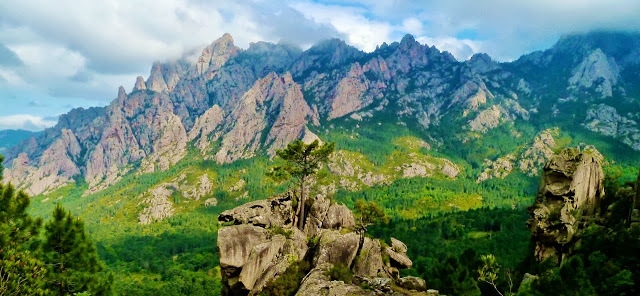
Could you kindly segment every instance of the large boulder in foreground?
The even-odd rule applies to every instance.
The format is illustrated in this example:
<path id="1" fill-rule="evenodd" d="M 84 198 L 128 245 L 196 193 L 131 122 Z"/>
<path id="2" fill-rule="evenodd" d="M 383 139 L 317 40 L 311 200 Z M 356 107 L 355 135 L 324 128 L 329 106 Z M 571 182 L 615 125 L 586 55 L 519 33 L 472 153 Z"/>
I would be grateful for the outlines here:
<path id="1" fill-rule="evenodd" d="M 580 235 L 580 230 L 585 223 L 600 218 L 600 203 L 604 196 L 604 174 L 602 169 L 603 157 L 595 148 L 587 147 L 582 150 L 578 148 L 569 148 L 552 157 L 544 167 L 541 184 L 533 206 L 529 208 L 531 217 L 527 223 L 532 231 L 532 238 L 535 243 L 535 256 L 538 261 L 550 259 L 561 263 L 563 256 L 571 253 Z"/>
<path id="2" fill-rule="evenodd" d="M 309 264 L 309 269 L 301 280 L 297 285 L 298 289 L 296 295 L 405 295 L 391 288 L 396 286 L 403 291 L 412 290 L 410 295 L 425 295 L 426 286 L 420 280 L 413 278 L 398 278 L 398 269 L 410 268 L 412 263 L 406 254 L 407 248 L 405 244 L 393 238 L 390 247 L 383 248 L 379 240 L 365 237 L 363 233 L 355 231 L 356 226 L 353 214 L 346 206 L 335 204 L 324 197 L 316 197 L 308 217 L 305 229 L 302 231 L 293 226 L 293 195 L 283 194 L 266 200 L 254 201 L 222 213 L 218 218 L 223 225 L 218 232 L 218 245 L 223 287 L 223 295 L 259 295 L 269 284 L 296 267 L 299 262 L 304 261 Z M 337 272 L 341 276 L 348 275 L 349 281 L 342 278 L 335 278 Z M 288 274 L 285 278 L 289 281 L 292 277 Z M 370 287 L 364 290 L 361 286 Z"/>

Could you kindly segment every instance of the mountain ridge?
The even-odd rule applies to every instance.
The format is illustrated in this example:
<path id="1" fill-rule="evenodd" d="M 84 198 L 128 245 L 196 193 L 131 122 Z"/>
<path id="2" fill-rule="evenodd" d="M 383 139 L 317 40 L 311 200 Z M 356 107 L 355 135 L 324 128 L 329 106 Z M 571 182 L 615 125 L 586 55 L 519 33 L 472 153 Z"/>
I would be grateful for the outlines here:
<path id="1" fill-rule="evenodd" d="M 498 63 L 485 54 L 476 54 L 469 61 L 458 62 L 448 53 L 419 43 L 409 34 L 399 42 L 384 43 L 371 53 L 364 53 L 338 39 L 323 41 L 304 51 L 286 45 L 263 42 L 252 43 L 245 51 L 234 45 L 231 35 L 225 34 L 204 49 L 196 62 L 181 60 L 165 63 L 155 62 L 146 81 L 139 76 L 129 94 L 121 87 L 116 98 L 109 106 L 74 110 L 62 116 L 58 124 L 8 152 L 6 179 L 33 195 L 42 194 L 78 180 L 88 182 L 90 192 L 96 192 L 113 184 L 130 172 L 146 173 L 166 170 L 186 155 L 191 143 L 195 143 L 205 159 L 211 157 L 219 163 L 226 163 L 264 153 L 269 155 L 295 138 L 317 138 L 320 131 L 328 132 L 332 124 L 351 120 L 362 125 L 372 124 L 379 118 L 406 124 L 429 135 L 432 145 L 453 145 L 445 130 L 453 134 L 456 143 L 471 145 L 492 131 L 504 127 L 518 133 L 514 125 L 523 124 L 537 126 L 542 122 L 566 121 L 597 133 L 616 138 L 634 149 L 640 149 L 637 108 L 621 108 L 638 101 L 632 73 L 640 63 L 640 55 L 632 49 L 611 45 L 601 49 L 602 40 L 617 40 L 616 33 L 601 33 L 595 42 L 589 34 L 562 37 L 551 49 L 526 55 L 511 63 Z M 639 34 L 621 33 L 621 40 L 640 40 Z M 582 49 L 568 60 L 567 47 Z M 619 112 L 596 112 L 610 107 Z"/>

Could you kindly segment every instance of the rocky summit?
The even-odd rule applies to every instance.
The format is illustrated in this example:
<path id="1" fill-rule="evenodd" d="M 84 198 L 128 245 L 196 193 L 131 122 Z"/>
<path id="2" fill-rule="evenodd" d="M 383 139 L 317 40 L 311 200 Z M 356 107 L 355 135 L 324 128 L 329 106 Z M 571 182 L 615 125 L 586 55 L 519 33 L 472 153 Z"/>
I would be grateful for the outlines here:
<path id="1" fill-rule="evenodd" d="M 524 131 L 536 130 L 541 133 L 552 123 L 604 136 L 636 150 L 640 149 L 638 68 L 640 64 L 640 35 L 631 33 L 596 32 L 564 36 L 550 49 L 525 55 L 513 62 L 498 63 L 485 54 L 477 54 L 467 61 L 456 61 L 451 54 L 420 43 L 408 34 L 399 42 L 381 45 L 373 52 L 365 53 L 337 39 L 323 41 L 304 51 L 293 46 L 263 42 L 252 43 L 246 50 L 235 46 L 231 35 L 226 34 L 203 49 L 196 60 L 183 59 L 153 63 L 148 78 L 138 77 L 129 93 L 121 86 L 112 104 L 103 108 L 77 109 L 61 116 L 58 124 L 6 151 L 5 179 L 33 195 L 43 194 L 80 180 L 88 185 L 87 194 L 98 192 L 116 183 L 129 173 L 147 173 L 166 170 L 184 158 L 192 146 L 200 151 L 203 159 L 210 159 L 222 164 L 262 155 L 273 156 L 275 151 L 294 139 L 316 139 L 344 124 L 371 128 L 383 121 L 406 126 L 427 135 L 431 145 L 437 147 L 477 145 L 483 138 L 503 134 L 519 139 Z M 478 182 L 498 177 L 502 178 L 518 167 L 527 174 L 538 174 L 533 164 L 548 160 L 548 152 L 522 151 L 475 159 L 487 170 L 477 177 Z M 549 143 L 547 134 L 520 140 L 540 148 Z M 369 183 L 385 182 L 383 177 L 371 177 Z M 348 137 L 359 137 L 355 132 Z"/>
<path id="2" fill-rule="evenodd" d="M 305 273 L 300 283 L 294 284 L 300 286 L 295 295 L 407 295 L 401 291 L 413 291 L 409 295 L 438 295 L 434 290 L 427 294 L 425 280 L 414 277 L 399 277 L 399 270 L 412 267 L 412 261 L 406 256 L 407 246 L 397 239 L 391 239 L 391 247 L 379 240 L 367 237 L 361 232 L 356 232 L 357 227 L 353 214 L 346 206 L 333 203 L 323 196 L 317 196 L 307 218 L 307 224 L 302 231 L 293 225 L 293 196 L 289 193 L 264 200 L 254 201 L 224 212 L 217 219 L 225 225 L 219 230 L 217 243 L 220 253 L 220 264 L 223 281 L 223 295 L 259 295 L 266 287 L 291 270 L 291 267 L 305 260 L 309 265 L 309 271 Z M 355 277 L 351 282 L 332 278 L 331 271 L 339 266 Z"/>

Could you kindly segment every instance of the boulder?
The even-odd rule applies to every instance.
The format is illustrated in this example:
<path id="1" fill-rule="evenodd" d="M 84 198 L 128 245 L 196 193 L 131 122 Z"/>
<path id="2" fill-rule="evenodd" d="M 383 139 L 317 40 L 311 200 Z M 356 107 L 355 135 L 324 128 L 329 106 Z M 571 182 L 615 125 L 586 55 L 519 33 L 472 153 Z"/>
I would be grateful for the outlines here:
<path id="1" fill-rule="evenodd" d="M 382 258 L 382 249 L 379 240 L 367 238 L 365 237 L 363 245 L 357 258 L 353 269 L 355 275 L 366 277 L 375 277 L 379 276 L 386 275 Z"/>
<path id="2" fill-rule="evenodd" d="M 386 255 L 388 255 L 390 259 L 390 263 L 391 267 L 399 268 L 402 269 L 411 268 L 412 266 L 412 262 L 410 258 L 404 253 L 400 253 L 395 251 L 390 247 L 388 247 L 384 249 Z"/>
<path id="3" fill-rule="evenodd" d="M 351 228 L 355 227 L 355 221 L 354 217 L 352 213 L 345 205 L 341 204 L 342 205 L 332 204 L 328 209 L 325 217 L 322 222 L 323 228 L 330 229 L 334 229 Z"/>
<path id="4" fill-rule="evenodd" d="M 338 230 L 323 230 L 319 235 L 319 241 L 316 255 L 314 258 L 314 264 L 315 266 L 327 263 L 333 264 L 340 263 L 344 264 L 346 266 L 350 266 L 357 254 L 359 243 L 359 237 L 354 231 L 343 235 Z"/>
<path id="5" fill-rule="evenodd" d="M 406 254 L 407 250 L 407 246 L 401 241 L 392 237 L 390 240 L 391 240 L 391 247 L 394 251 L 402 254 Z"/>
<path id="6" fill-rule="evenodd" d="M 269 240 L 261 244 L 257 245 L 252 249 L 248 258 L 240 273 L 239 280 L 246 290 L 250 291 L 248 295 L 257 295 L 271 279 L 281 274 L 293 263 L 303 258 L 307 250 L 306 243 L 306 237 L 299 232 L 290 239 L 286 239 L 284 235 L 275 235 Z"/>
<path id="7" fill-rule="evenodd" d="M 396 285 L 408 290 L 419 291 L 426 291 L 427 289 L 425 280 L 421 278 L 410 276 L 406 276 L 408 277 L 403 277 L 398 279 L 395 281 Z"/>
<path id="8" fill-rule="evenodd" d="M 219 215 L 218 220 L 222 222 L 231 222 L 236 225 L 241 224 L 249 224 L 265 228 L 276 226 L 281 228 L 293 222 L 294 212 L 292 206 L 292 194 L 283 194 L 267 200 L 260 200 L 248 203 L 233 209 L 225 211 Z"/>

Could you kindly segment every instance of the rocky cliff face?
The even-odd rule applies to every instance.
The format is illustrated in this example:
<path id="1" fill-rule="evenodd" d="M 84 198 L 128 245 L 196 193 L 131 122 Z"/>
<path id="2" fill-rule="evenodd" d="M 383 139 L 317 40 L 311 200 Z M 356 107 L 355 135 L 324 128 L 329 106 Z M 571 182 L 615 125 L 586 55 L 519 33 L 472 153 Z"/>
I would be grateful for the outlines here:
<path id="1" fill-rule="evenodd" d="M 509 125 L 553 119 L 574 121 L 588 130 L 615 138 L 634 149 L 640 149 L 639 106 L 635 102 L 640 90 L 634 87 L 638 78 L 634 71 L 640 64 L 640 49 L 640 37 L 636 34 L 595 33 L 564 37 L 550 50 L 529 54 L 512 63 L 497 63 L 485 54 L 476 54 L 468 61 L 458 62 L 448 53 L 420 43 L 408 34 L 399 42 L 381 45 L 373 53 L 364 53 L 337 39 L 324 41 L 304 51 L 285 44 L 253 43 L 245 50 L 236 47 L 231 36 L 226 34 L 205 48 L 196 61 L 179 60 L 153 63 L 147 80 L 139 76 L 130 94 L 120 87 L 115 100 L 105 108 L 78 109 L 62 116 L 58 124 L 6 153 L 6 180 L 33 194 L 45 193 L 81 178 L 90 185 L 89 192 L 95 192 L 116 182 L 134 169 L 139 173 L 164 170 L 182 159 L 192 143 L 207 158 L 226 163 L 264 153 L 270 155 L 293 139 L 319 137 L 310 130 L 329 132 L 335 124 L 354 120 L 363 125 L 389 121 L 400 124 L 417 124 L 415 128 L 427 132 L 435 145 L 457 140 L 454 145 L 463 145 Z M 517 167 L 532 173 L 539 162 L 514 164 L 520 157 L 516 154 L 493 159 L 487 166 L 495 171 Z M 383 178 L 363 172 L 367 184 L 384 183 Z M 430 168 L 409 168 L 407 176 L 429 174 Z M 454 177 L 458 170 L 447 170 Z M 494 177 L 490 173 L 482 179 Z"/>
<path id="2" fill-rule="evenodd" d="M 289 73 L 279 76 L 272 72 L 264 78 L 257 81 L 251 89 L 247 91 L 235 108 L 231 111 L 230 119 L 227 123 L 227 131 L 223 135 L 222 144 L 215 157 L 219 163 L 228 163 L 239 159 L 252 157 L 263 144 L 267 147 L 270 155 L 274 155 L 276 149 L 281 149 L 295 139 L 303 138 L 306 131 L 306 126 L 310 123 L 318 124 L 318 119 L 304 100 L 300 86 L 295 83 Z"/>
<path id="3" fill-rule="evenodd" d="M 425 295 L 426 287 L 424 280 L 412 277 L 398 278 L 398 269 L 411 267 L 412 262 L 406 255 L 407 248 L 402 242 L 392 239 L 390 248 L 376 239 L 370 239 L 354 231 L 356 224 L 352 212 L 343 205 L 332 204 L 329 200 L 321 196 L 316 197 L 303 232 L 292 225 L 294 213 L 292 205 L 292 196 L 285 194 L 265 200 L 255 201 L 222 213 L 217 219 L 225 224 L 218 232 L 218 246 L 220 253 L 220 263 L 225 295 L 258 295 L 268 284 L 284 274 L 290 266 L 304 260 L 310 264 L 310 270 L 299 285 L 297 295 L 404 295 L 393 290 L 393 286 L 403 286 L 405 291 L 413 290 L 412 295 Z M 356 276 L 354 282 L 347 282 L 332 280 L 328 271 L 337 265 L 343 266 Z M 368 283 L 371 289 L 365 290 L 355 282 Z M 436 291 L 431 291 L 433 295 L 438 295 Z"/>
<path id="4" fill-rule="evenodd" d="M 604 194 L 604 175 L 602 169 L 603 156 L 596 150 L 588 147 L 583 149 L 575 148 L 569 148 L 554 156 L 544 167 L 541 186 L 535 200 L 534 205 L 529 208 L 531 219 L 527 222 L 532 231 L 532 239 L 536 243 L 535 256 L 538 261 L 550 259 L 560 263 L 564 256 L 570 254 L 579 238 L 581 230 L 585 224 L 600 218 L 600 204 Z"/>

